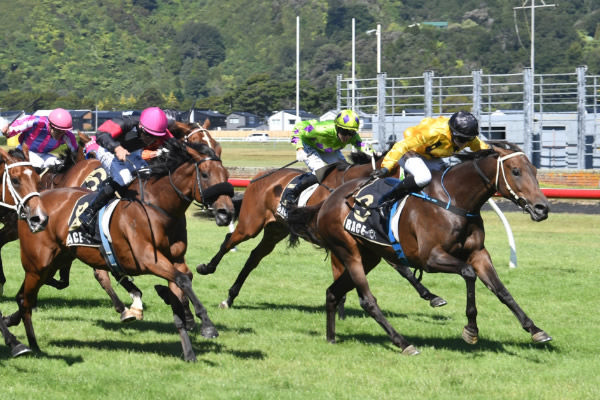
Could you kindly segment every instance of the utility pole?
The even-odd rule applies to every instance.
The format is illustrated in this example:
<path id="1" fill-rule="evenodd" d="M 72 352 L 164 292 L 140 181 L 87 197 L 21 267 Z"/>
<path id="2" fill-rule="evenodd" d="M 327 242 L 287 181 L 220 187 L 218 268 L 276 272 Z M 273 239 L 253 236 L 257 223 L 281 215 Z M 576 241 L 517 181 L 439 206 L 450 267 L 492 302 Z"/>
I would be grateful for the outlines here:
<path id="1" fill-rule="evenodd" d="M 544 0 L 540 0 L 542 4 L 537 5 L 535 0 L 524 0 L 522 6 L 513 8 L 514 10 L 521 9 L 531 9 L 531 37 L 530 60 L 530 64 L 532 72 L 532 76 L 534 74 L 535 54 L 535 9 L 538 8 L 555 7 L 555 4 L 546 4 Z M 530 1 L 531 5 L 527 5 L 527 4 Z"/>

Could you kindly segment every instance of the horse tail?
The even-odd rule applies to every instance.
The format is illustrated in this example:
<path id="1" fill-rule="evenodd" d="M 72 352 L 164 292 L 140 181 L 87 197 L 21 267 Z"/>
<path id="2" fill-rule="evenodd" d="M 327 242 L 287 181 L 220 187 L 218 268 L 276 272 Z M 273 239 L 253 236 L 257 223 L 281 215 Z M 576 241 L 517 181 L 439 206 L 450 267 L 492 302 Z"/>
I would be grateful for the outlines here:
<path id="1" fill-rule="evenodd" d="M 299 243 L 299 236 L 322 248 L 321 240 L 314 234 L 317 215 L 323 203 L 320 203 L 312 206 L 295 208 L 289 209 L 287 221 L 290 230 L 289 243 L 289 247 L 296 247 Z"/>

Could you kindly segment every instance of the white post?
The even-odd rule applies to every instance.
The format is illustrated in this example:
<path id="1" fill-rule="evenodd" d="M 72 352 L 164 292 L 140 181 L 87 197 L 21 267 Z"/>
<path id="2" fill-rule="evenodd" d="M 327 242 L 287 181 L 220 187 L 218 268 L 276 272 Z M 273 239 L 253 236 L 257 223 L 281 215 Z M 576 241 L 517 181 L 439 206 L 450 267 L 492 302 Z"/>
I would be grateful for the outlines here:
<path id="1" fill-rule="evenodd" d="M 352 18 L 352 83 L 351 98 L 352 96 L 351 103 L 351 109 L 354 110 L 355 108 L 355 53 L 355 18 Z"/>
<path id="2" fill-rule="evenodd" d="M 381 74 L 381 24 L 377 24 L 377 30 L 376 34 L 377 38 L 377 74 Z"/>
<path id="3" fill-rule="evenodd" d="M 300 17 L 297 15 L 296 22 L 296 80 L 296 123 L 298 123 L 300 118 L 299 117 L 299 109 L 300 77 Z"/>
<path id="4" fill-rule="evenodd" d="M 506 231 L 508 239 L 510 249 L 510 253 L 509 268 L 517 268 L 517 260 L 516 247 L 512 230 L 508 221 L 500 209 L 493 200 L 492 198 L 488 199 L 488 203 L 496 213 L 502 222 Z"/>

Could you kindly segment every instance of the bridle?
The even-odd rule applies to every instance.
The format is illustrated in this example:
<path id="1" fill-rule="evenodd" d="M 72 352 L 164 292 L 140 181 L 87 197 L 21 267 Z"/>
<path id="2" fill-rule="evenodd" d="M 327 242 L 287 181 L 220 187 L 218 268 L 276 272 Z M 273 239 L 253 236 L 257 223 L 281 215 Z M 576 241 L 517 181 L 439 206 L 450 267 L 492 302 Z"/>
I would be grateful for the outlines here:
<path id="1" fill-rule="evenodd" d="M 204 141 L 208 146 L 210 149 L 215 150 L 212 145 L 211 142 L 211 138 L 209 135 L 209 131 L 198 123 L 195 123 L 197 127 L 183 137 L 183 141 L 184 143 L 188 143 L 190 137 L 196 133 L 200 131 L 203 135 Z"/>
<path id="2" fill-rule="evenodd" d="M 0 201 L 0 205 L 16 211 L 19 218 L 23 219 L 27 218 L 24 208 L 27 201 L 34 196 L 40 196 L 40 192 L 32 192 L 22 197 L 19 194 L 15 189 L 9 175 L 9 169 L 16 167 L 33 167 L 32 162 L 18 162 L 10 164 L 5 162 L 5 167 L 2 178 L 2 200 Z M 10 204 L 6 203 L 7 190 L 12 196 L 16 204 Z"/>
<path id="3" fill-rule="evenodd" d="M 209 209 L 211 202 L 210 200 L 217 194 L 226 194 L 233 193 L 233 186 L 228 182 L 221 182 L 203 189 L 201 184 L 200 171 L 199 165 L 204 162 L 211 161 L 216 161 L 221 162 L 220 158 L 209 156 L 202 159 L 194 161 L 194 166 L 196 174 L 196 179 L 192 191 L 192 198 L 188 197 L 180 190 L 176 187 L 174 182 L 173 182 L 171 173 L 169 170 L 169 182 L 179 197 L 183 200 L 190 203 L 195 202 L 195 204 L 204 209 Z M 195 196 L 193 195 L 197 190 L 201 199 L 200 201 L 196 200 Z"/>
<path id="4" fill-rule="evenodd" d="M 524 153 L 519 151 L 503 156 L 499 156 L 496 163 L 496 171 L 494 185 L 494 191 L 499 192 L 500 171 L 502 171 L 502 177 L 505 187 L 512 197 L 512 201 L 520 207 L 524 209 L 527 205 L 527 200 L 517 195 L 508 182 L 504 168 L 503 164 L 505 160 L 518 156 L 525 156 Z M 476 169 L 478 173 L 487 184 L 491 183 L 490 179 L 482 172 L 476 161 L 474 163 Z"/>

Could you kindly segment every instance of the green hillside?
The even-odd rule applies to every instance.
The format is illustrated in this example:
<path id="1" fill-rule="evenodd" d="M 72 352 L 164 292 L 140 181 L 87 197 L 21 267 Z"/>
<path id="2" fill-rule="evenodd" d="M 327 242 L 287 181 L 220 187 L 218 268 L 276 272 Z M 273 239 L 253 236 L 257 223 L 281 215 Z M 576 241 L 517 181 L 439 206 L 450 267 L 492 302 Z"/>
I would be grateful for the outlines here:
<path id="1" fill-rule="evenodd" d="M 234 110 L 244 110 L 263 115 L 273 110 L 294 107 L 296 70 L 296 15 L 301 17 L 301 108 L 317 113 L 335 107 L 335 79 L 338 74 L 351 75 L 352 50 L 351 19 L 356 17 L 356 77 L 374 77 L 376 70 L 376 37 L 365 32 L 382 24 L 382 69 L 390 76 L 415 76 L 430 68 L 441 74 L 470 74 L 474 68 L 489 73 L 518 72 L 529 63 L 529 11 L 513 11 L 523 0 L 407 0 L 403 1 L 277 0 L 0 0 L 3 33 L 0 37 L 0 108 L 5 109 L 34 109 L 55 107 L 116 109 L 137 108 L 153 105 L 183 109 L 193 105 L 228 113 Z M 586 64 L 591 74 L 600 74 L 600 2 L 593 0 L 561 1 L 556 8 L 537 9 L 536 14 L 536 73 L 569 72 L 579 65 Z M 432 26 L 426 22 L 446 22 L 447 28 Z"/>

